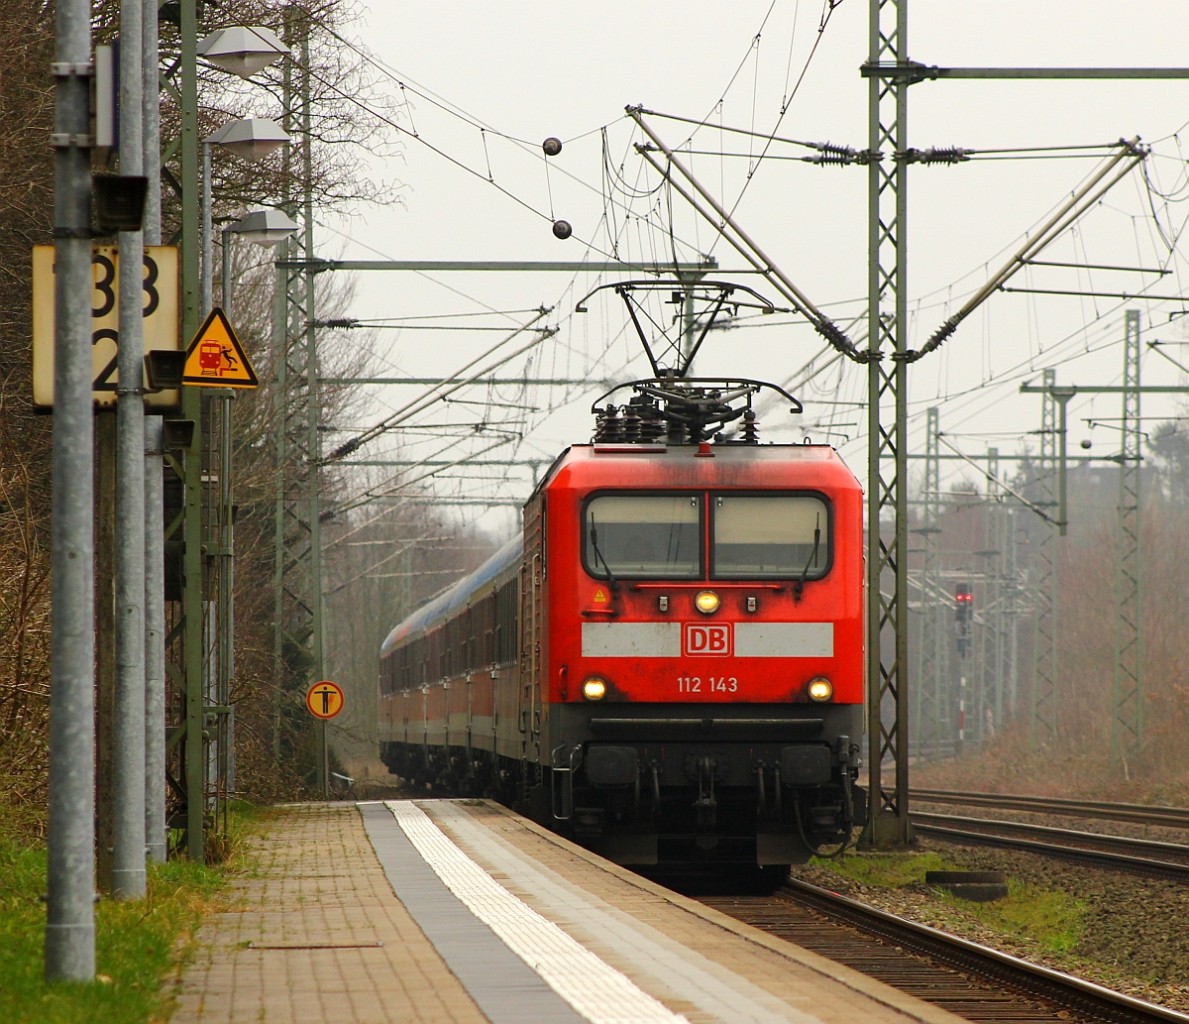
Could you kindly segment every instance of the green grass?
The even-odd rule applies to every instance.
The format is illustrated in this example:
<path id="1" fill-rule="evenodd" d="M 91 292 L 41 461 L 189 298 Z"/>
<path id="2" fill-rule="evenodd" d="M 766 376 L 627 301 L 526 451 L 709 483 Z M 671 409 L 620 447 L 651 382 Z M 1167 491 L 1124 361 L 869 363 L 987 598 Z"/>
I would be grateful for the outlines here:
<path id="1" fill-rule="evenodd" d="M 1045 950 L 1057 953 L 1074 953 L 1084 928 L 1087 908 L 1084 903 L 1069 893 L 1059 890 L 1042 890 L 1024 885 L 1009 878 L 1007 898 L 985 903 L 962 900 L 936 889 L 936 900 L 948 904 L 962 914 L 1004 934 L 1031 940 Z M 951 863 L 935 851 L 924 854 L 869 854 L 849 855 L 833 860 L 814 860 L 816 864 L 840 874 L 862 885 L 889 888 L 925 885 L 926 872 L 936 870 L 963 870 L 964 866 Z"/>
<path id="2" fill-rule="evenodd" d="M 213 868 L 183 860 L 148 867 L 148 894 L 144 900 L 124 901 L 100 900 L 95 907 L 96 982 L 90 983 L 46 983 L 44 976 L 46 849 L 0 834 L 0 1019 L 7 1024 L 142 1024 L 167 1020 L 169 993 L 161 988 L 186 942 L 196 929 L 203 913 L 218 903 L 228 868 Z M 258 816 L 250 814 L 232 818 L 233 848 L 239 833 L 252 829 Z M 228 864 L 238 866 L 234 853 Z"/>
<path id="3" fill-rule="evenodd" d="M 1009 880 L 1009 894 L 1007 898 L 989 903 L 973 903 L 956 900 L 967 913 L 995 929 L 1008 934 L 1031 939 L 1043 949 L 1062 954 L 1075 952 L 1084 928 L 1086 904 L 1063 891 L 1045 891 L 1018 885 Z"/>
<path id="4" fill-rule="evenodd" d="M 932 852 L 925 854 L 849 854 L 833 859 L 814 858 L 813 863 L 828 870 L 832 870 L 860 884 L 892 888 L 924 883 L 926 872 L 936 870 L 950 870 L 954 867 L 937 853 Z"/>

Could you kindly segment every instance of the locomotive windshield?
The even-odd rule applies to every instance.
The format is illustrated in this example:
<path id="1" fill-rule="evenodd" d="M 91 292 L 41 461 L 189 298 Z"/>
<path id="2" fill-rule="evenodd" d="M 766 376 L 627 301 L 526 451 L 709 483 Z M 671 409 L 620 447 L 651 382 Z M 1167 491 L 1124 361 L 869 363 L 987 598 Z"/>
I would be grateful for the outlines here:
<path id="1" fill-rule="evenodd" d="M 828 507 L 823 499 L 810 495 L 720 495 L 713 496 L 712 537 L 712 574 L 714 578 L 789 578 L 814 579 L 825 575 L 829 561 Z"/>
<path id="2" fill-rule="evenodd" d="M 585 506 L 584 549 L 586 565 L 593 575 L 606 578 L 609 570 L 613 577 L 643 577 L 673 579 L 696 579 L 702 576 L 702 552 L 700 520 L 700 499 L 693 495 L 637 495 L 616 494 L 596 496 Z"/>
<path id="3" fill-rule="evenodd" d="M 780 493 L 756 494 L 719 493 L 703 494 L 631 494 L 621 493 L 595 495 L 585 505 L 582 530 L 585 567 L 591 575 L 601 578 L 709 579 L 816 579 L 825 575 L 830 565 L 829 503 L 820 495 Z M 709 573 L 704 572 L 703 507 L 708 498 L 710 513 Z"/>

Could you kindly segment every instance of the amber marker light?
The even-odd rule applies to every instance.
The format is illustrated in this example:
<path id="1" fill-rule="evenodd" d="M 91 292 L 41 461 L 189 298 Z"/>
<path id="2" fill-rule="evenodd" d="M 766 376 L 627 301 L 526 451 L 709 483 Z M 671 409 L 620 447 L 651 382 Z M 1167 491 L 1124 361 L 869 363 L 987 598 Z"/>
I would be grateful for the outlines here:
<path id="1" fill-rule="evenodd" d="M 584 698 L 589 701 L 597 701 L 601 700 L 605 697 L 607 689 L 606 683 L 602 678 L 595 676 L 591 676 L 584 680 L 582 687 L 582 693 Z"/>
<path id="2" fill-rule="evenodd" d="M 715 591 L 705 590 L 697 593 L 694 600 L 695 606 L 699 612 L 708 615 L 717 611 L 721 603 L 719 595 Z"/>
<path id="3" fill-rule="evenodd" d="M 825 702 L 831 700 L 833 693 L 833 687 L 831 682 L 825 677 L 817 677 L 810 681 L 807 688 L 807 693 L 810 699 L 815 702 Z"/>

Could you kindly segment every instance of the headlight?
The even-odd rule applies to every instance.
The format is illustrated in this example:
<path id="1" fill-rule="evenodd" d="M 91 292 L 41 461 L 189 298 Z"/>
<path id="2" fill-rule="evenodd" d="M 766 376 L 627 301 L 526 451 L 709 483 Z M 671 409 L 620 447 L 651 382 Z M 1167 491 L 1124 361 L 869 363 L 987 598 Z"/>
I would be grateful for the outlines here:
<path id="1" fill-rule="evenodd" d="M 596 701 L 601 700 L 605 697 L 607 688 L 606 682 L 602 678 L 595 676 L 591 676 L 584 680 L 582 687 L 582 693 L 585 699 L 591 701 Z"/>
<path id="2" fill-rule="evenodd" d="M 720 606 L 720 598 L 716 592 L 708 590 L 704 590 L 697 593 L 695 597 L 695 606 L 701 613 L 709 615 L 717 611 Z"/>
<path id="3" fill-rule="evenodd" d="M 817 702 L 825 702 L 831 700 L 833 693 L 833 687 L 831 682 L 825 677 L 817 677 L 810 681 L 807 688 L 807 694 L 810 700 Z"/>

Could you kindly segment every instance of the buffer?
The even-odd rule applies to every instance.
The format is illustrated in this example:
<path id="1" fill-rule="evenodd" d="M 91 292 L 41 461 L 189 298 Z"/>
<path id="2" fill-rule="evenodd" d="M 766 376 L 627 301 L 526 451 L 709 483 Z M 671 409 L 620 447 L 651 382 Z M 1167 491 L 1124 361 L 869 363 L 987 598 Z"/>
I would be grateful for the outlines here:
<path id="1" fill-rule="evenodd" d="M 258 379 L 228 319 L 220 307 L 214 307 L 190 344 L 186 356 L 182 379 L 183 384 L 200 386 L 254 388 L 258 387 Z"/>

